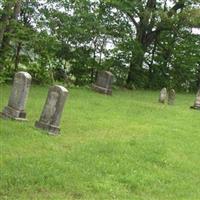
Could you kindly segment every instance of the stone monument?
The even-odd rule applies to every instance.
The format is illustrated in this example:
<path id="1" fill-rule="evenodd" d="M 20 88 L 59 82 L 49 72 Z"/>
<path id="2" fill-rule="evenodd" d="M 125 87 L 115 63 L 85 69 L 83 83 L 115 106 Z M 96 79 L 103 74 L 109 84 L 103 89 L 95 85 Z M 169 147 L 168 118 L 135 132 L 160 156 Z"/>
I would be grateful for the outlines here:
<path id="1" fill-rule="evenodd" d="M 59 126 L 61 117 L 68 94 L 68 90 L 65 88 L 61 86 L 57 85 L 50 87 L 47 98 L 40 117 L 39 121 L 36 121 L 35 126 L 36 127 L 44 130 L 48 132 L 49 134 L 56 135 L 60 133 L 60 129 Z"/>
<path id="2" fill-rule="evenodd" d="M 199 89 L 196 96 L 196 99 L 193 106 L 191 106 L 192 109 L 196 109 L 200 110 L 200 89 Z"/>
<path id="3" fill-rule="evenodd" d="M 168 104 L 170 105 L 174 105 L 176 97 L 176 93 L 174 89 L 170 89 L 168 99 Z"/>
<path id="4" fill-rule="evenodd" d="M 167 90 L 168 89 L 164 88 L 160 91 L 159 102 L 164 104 L 167 100 L 168 97 Z"/>
<path id="5" fill-rule="evenodd" d="M 112 90 L 113 74 L 110 72 L 106 71 L 102 71 L 98 73 L 97 79 L 96 83 L 92 85 L 93 90 L 97 92 L 109 95 L 112 95 Z"/>
<path id="6" fill-rule="evenodd" d="M 31 84 L 31 79 L 32 79 L 30 74 L 26 72 L 19 72 L 15 74 L 15 76 L 14 81 L 10 97 L 9 98 L 8 105 L 4 108 L 2 113 L 1 114 L 2 117 L 4 118 L 8 118 L 16 120 L 20 120 L 22 121 L 26 120 L 26 116 L 25 107 L 29 91 Z"/>

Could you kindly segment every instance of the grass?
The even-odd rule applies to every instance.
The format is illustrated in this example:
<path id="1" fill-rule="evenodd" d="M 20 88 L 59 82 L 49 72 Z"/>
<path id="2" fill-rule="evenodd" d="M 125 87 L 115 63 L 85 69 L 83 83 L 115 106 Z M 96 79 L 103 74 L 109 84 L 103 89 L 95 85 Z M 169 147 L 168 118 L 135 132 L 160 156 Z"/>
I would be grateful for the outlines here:
<path id="1" fill-rule="evenodd" d="M 49 88 L 32 86 L 27 104 L 28 122 L 22 123 L 11 121 L 0 120 L 0 199 L 19 200 L 31 199 L 36 200 L 72 200 L 76 199 L 101 200 L 105 199 L 156 200 L 196 200 L 200 199 L 200 112 L 189 109 L 194 100 L 194 95 L 184 94 L 178 94 L 176 104 L 172 106 L 157 104 L 158 92 L 146 91 L 115 91 L 112 97 L 101 95 L 84 88 L 76 89 L 70 89 L 70 94 L 62 117 L 61 128 L 62 135 L 55 137 L 49 136 L 42 131 L 34 128 L 34 122 L 38 119 Z M 11 86 L 0 86 L 0 109 L 2 110 L 7 103 Z"/>

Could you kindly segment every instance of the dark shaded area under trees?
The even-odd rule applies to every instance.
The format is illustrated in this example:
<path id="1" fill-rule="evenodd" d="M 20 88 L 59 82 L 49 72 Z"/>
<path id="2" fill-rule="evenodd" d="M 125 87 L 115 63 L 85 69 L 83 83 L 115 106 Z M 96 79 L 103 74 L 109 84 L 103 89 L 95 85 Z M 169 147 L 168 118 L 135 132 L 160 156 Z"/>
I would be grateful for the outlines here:
<path id="1" fill-rule="evenodd" d="M 86 85 L 94 82 L 98 71 L 103 69 L 112 71 L 116 78 L 116 85 L 129 88 L 138 88 L 159 89 L 164 86 L 186 91 L 196 90 L 200 83 L 200 35 L 196 34 L 192 34 L 192 27 L 196 28 L 200 28 L 200 9 L 199 0 L 160 1 L 152 0 L 127 0 L 123 1 L 115 0 L 68 0 L 64 1 L 60 0 L 49 0 L 45 1 L 27 0 L 4 0 L 0 5 L 0 82 L 2 83 L 10 81 L 16 71 L 23 70 L 28 71 L 33 77 L 34 82 L 39 84 L 56 81 L 60 81 L 78 85 Z"/>

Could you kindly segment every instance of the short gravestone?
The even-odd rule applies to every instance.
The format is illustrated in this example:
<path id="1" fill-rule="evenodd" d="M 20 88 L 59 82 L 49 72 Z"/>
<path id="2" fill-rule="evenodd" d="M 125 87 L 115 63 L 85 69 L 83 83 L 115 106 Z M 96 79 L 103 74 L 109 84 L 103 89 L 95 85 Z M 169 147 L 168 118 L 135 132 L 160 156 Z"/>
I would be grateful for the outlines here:
<path id="1" fill-rule="evenodd" d="M 200 111 L 200 88 L 197 93 L 195 101 L 193 106 L 190 107 L 193 109 L 199 109 Z"/>
<path id="2" fill-rule="evenodd" d="M 36 121 L 35 126 L 36 127 L 42 129 L 46 131 L 50 134 L 55 135 L 59 134 L 60 132 L 59 124 L 60 124 L 61 117 L 68 94 L 68 90 L 66 88 L 57 85 L 55 86 L 50 87 L 46 101 L 42 112 L 40 117 L 39 121 Z"/>
<path id="3" fill-rule="evenodd" d="M 174 89 L 170 89 L 168 99 L 168 104 L 170 105 L 174 105 L 176 97 L 176 93 Z"/>
<path id="4" fill-rule="evenodd" d="M 164 104 L 167 100 L 168 97 L 167 90 L 168 89 L 164 88 L 160 91 L 159 102 Z"/>
<path id="5" fill-rule="evenodd" d="M 96 83 L 92 85 L 93 90 L 97 92 L 109 95 L 112 95 L 112 90 L 113 74 L 110 72 L 106 71 L 102 71 L 98 73 L 97 79 Z"/>
<path id="6" fill-rule="evenodd" d="M 16 120 L 20 120 L 22 121 L 26 120 L 26 116 L 25 107 L 29 91 L 31 84 L 31 79 L 32 79 L 30 74 L 26 72 L 19 72 L 15 74 L 15 76 L 14 81 L 10 97 L 9 98 L 8 105 L 6 106 L 1 114 L 2 117 L 4 118 L 8 118 Z"/>

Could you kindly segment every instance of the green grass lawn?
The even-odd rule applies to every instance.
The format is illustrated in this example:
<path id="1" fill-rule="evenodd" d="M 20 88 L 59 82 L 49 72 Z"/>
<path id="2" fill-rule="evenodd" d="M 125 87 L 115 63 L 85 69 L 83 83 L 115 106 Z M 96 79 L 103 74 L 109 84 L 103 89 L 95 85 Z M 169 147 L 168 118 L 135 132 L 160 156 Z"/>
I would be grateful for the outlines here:
<path id="1" fill-rule="evenodd" d="M 68 90 L 70 94 L 62 117 L 61 128 L 61 135 L 55 137 L 49 136 L 44 132 L 34 128 L 34 123 L 39 117 L 49 88 L 32 86 L 27 104 L 28 122 L 23 123 L 12 121 L 0 120 L 0 199 L 17 200 L 27 200 L 31 199 L 38 200 L 71 200 L 78 199 L 99 200 L 116 199 L 145 200 L 183 200 L 200 200 L 200 112 L 188 108 L 194 103 L 194 95 L 182 94 L 177 95 L 176 105 L 172 106 L 162 105 L 157 102 L 159 93 L 150 91 L 114 91 L 113 96 L 105 96 L 84 88 Z M 0 86 L 0 110 L 7 104 L 11 86 Z"/>

